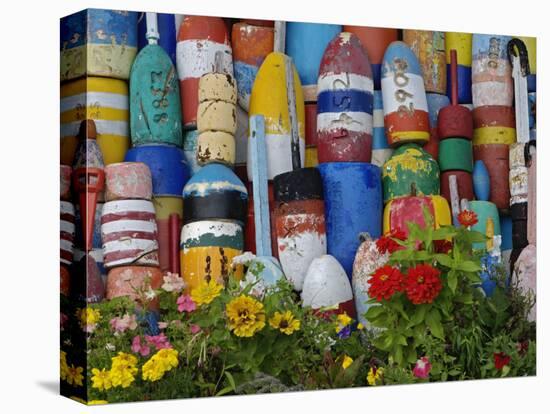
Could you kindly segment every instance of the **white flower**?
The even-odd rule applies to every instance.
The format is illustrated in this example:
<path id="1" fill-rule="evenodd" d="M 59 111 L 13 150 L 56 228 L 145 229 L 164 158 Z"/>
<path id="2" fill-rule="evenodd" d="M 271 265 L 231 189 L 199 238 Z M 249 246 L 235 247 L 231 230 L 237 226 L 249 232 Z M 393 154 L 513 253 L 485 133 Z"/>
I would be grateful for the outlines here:
<path id="1" fill-rule="evenodd" d="M 175 273 L 168 272 L 163 278 L 164 282 L 161 288 L 167 292 L 179 292 L 184 289 L 186 285 L 183 279 L 179 275 Z"/>
<path id="2" fill-rule="evenodd" d="M 233 266 L 240 265 L 248 265 L 251 261 L 255 259 L 256 256 L 252 253 L 247 251 L 240 255 L 236 256 L 232 259 L 232 264 Z"/>
<path id="3" fill-rule="evenodd" d="M 105 345 L 105 349 L 108 351 L 115 351 L 116 348 L 115 345 L 111 344 L 112 343 L 108 343 Z"/>
<path id="4" fill-rule="evenodd" d="M 145 292 L 145 296 L 147 300 L 152 300 L 156 297 L 156 293 L 153 289 L 149 288 L 149 290 Z"/>

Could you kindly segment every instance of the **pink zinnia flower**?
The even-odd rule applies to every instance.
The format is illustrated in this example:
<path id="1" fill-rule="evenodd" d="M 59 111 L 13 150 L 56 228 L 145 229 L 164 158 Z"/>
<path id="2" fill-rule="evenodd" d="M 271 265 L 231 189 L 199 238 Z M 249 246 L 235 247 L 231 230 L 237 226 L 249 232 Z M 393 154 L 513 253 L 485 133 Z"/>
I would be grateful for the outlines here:
<path id="1" fill-rule="evenodd" d="M 161 334 L 154 336 L 145 335 L 145 339 L 148 345 L 154 346 L 157 350 L 171 348 L 171 345 L 168 340 L 168 339 L 163 332 Z"/>
<path id="2" fill-rule="evenodd" d="M 163 278 L 164 282 L 161 288 L 167 292 L 178 292 L 182 291 L 185 287 L 185 283 L 179 275 L 175 273 L 168 272 Z"/>
<path id="3" fill-rule="evenodd" d="M 189 294 L 186 294 L 179 297 L 178 296 L 177 302 L 178 308 L 177 308 L 179 312 L 192 312 L 196 309 L 196 305 Z"/>
<path id="4" fill-rule="evenodd" d="M 112 329 L 116 332 L 122 333 L 128 330 L 135 330 L 137 327 L 137 320 L 135 315 L 126 314 L 122 317 L 115 317 L 110 320 L 110 325 Z"/>
<path id="5" fill-rule="evenodd" d="M 191 324 L 190 327 L 190 332 L 193 334 L 195 334 L 201 331 L 201 329 L 199 325 L 195 324 Z"/>
<path id="6" fill-rule="evenodd" d="M 136 336 L 135 336 L 132 342 L 131 350 L 135 353 L 139 353 L 143 356 L 145 356 L 149 355 L 150 351 L 150 350 L 149 346 L 145 343 L 143 344 L 141 343 L 141 339 L 139 335 L 138 335 Z"/>
<path id="7" fill-rule="evenodd" d="M 413 369 L 413 373 L 416 377 L 426 379 L 424 378 L 428 378 L 430 370 L 431 370 L 432 366 L 427 357 L 421 357 L 416 363 L 414 368 Z"/>

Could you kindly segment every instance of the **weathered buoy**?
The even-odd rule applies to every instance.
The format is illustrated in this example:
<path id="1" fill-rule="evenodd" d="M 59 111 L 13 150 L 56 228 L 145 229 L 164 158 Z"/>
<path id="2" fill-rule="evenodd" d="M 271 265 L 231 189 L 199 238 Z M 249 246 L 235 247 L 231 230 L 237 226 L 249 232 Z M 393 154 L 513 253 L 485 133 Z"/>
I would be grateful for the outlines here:
<path id="1" fill-rule="evenodd" d="M 511 66 L 507 57 L 507 45 L 511 37 L 507 36 L 496 35 L 474 34 L 472 40 L 472 102 L 475 108 L 491 105 L 508 106 L 512 106 L 513 92 L 513 87 L 511 73 Z"/>
<path id="2" fill-rule="evenodd" d="M 300 78 L 301 86 L 303 89 L 303 97 L 306 102 L 315 102 L 317 99 L 317 84 L 320 65 L 324 51 L 331 40 L 343 30 L 341 25 L 311 23 L 286 22 L 286 54 L 292 58 Z"/>
<path id="3" fill-rule="evenodd" d="M 71 195 L 71 179 L 72 169 L 70 166 L 60 164 L 60 199 L 65 200 L 69 200 Z"/>
<path id="4" fill-rule="evenodd" d="M 104 266 L 109 269 L 117 266 L 130 265 L 159 266 L 158 255 L 157 226 L 155 220 L 155 208 L 150 200 L 116 200 L 106 202 L 103 207 L 101 219 L 101 229 L 104 258 Z"/>
<path id="5" fill-rule="evenodd" d="M 105 197 L 107 201 L 133 199 L 150 200 L 152 196 L 152 180 L 151 173 L 147 165 L 142 162 L 122 162 L 109 165 L 105 168 L 105 178 L 106 186 Z"/>
<path id="6" fill-rule="evenodd" d="M 372 68 L 374 84 L 374 90 L 381 90 L 381 71 L 384 54 L 388 46 L 393 42 L 398 40 L 398 29 L 344 25 L 343 31 L 355 34 L 358 38 L 366 51 L 370 61 Z"/>
<path id="7" fill-rule="evenodd" d="M 437 129 L 439 112 L 444 108 L 450 104 L 449 99 L 444 95 L 432 93 L 426 93 L 430 125 L 430 135 L 429 142 L 423 145 L 423 149 L 433 157 L 437 162 L 439 154 L 439 145 L 440 137 Z"/>
<path id="8" fill-rule="evenodd" d="M 447 95 L 451 100 L 452 94 L 452 87 L 449 81 L 451 78 L 451 57 L 450 50 L 457 50 L 457 78 L 458 88 L 457 93 L 458 103 L 472 103 L 472 94 L 471 90 L 472 80 L 472 33 L 449 32 L 445 32 L 445 43 L 447 70 Z"/>
<path id="9" fill-rule="evenodd" d="M 146 165 L 149 169 L 152 181 L 152 194 L 155 196 L 176 196 L 181 197 L 184 185 L 188 180 L 190 176 L 189 169 L 184 153 L 181 149 L 174 146 L 166 145 L 147 145 L 132 148 L 128 151 L 125 157 L 125 162 L 142 163 Z M 139 198 L 137 197 L 122 197 L 125 198 Z"/>
<path id="10" fill-rule="evenodd" d="M 491 184 L 490 179 L 489 173 L 487 169 L 483 160 L 479 159 L 474 162 L 473 179 L 473 183 L 476 199 L 483 201 L 488 201 L 490 197 Z"/>
<path id="11" fill-rule="evenodd" d="M 489 226 L 492 226 L 493 235 L 501 235 L 499 212 L 496 205 L 489 201 L 474 200 L 469 202 L 469 209 L 477 214 L 478 222 L 470 228 L 472 229 L 486 235 L 488 231 Z M 481 242 L 479 243 L 474 243 L 474 248 L 481 249 L 486 247 L 486 242 Z"/>
<path id="12" fill-rule="evenodd" d="M 147 266 L 122 266 L 110 270 L 108 274 L 106 288 L 106 298 L 109 300 L 118 297 L 126 296 L 137 302 L 140 298 L 139 291 L 146 291 L 149 287 L 152 289 L 159 289 L 163 282 L 163 274 L 157 267 Z M 158 309 L 158 299 L 154 299 L 150 304 L 149 309 Z"/>
<path id="13" fill-rule="evenodd" d="M 75 235 L 75 209 L 73 204 L 68 201 L 60 201 L 60 263 L 70 267 L 73 260 L 73 256 Z"/>
<path id="14" fill-rule="evenodd" d="M 314 259 L 308 269 L 305 279 L 301 296 L 304 307 L 311 307 L 314 311 L 319 311 L 323 314 L 332 313 L 340 314 L 345 312 L 349 317 L 355 318 L 356 314 L 350 282 L 342 266 L 335 257 L 328 255 L 324 255 Z"/>
<path id="15" fill-rule="evenodd" d="M 473 168 L 473 163 L 472 142 L 462 138 L 448 138 L 441 141 L 439 147 L 439 155 L 438 159 L 441 172 L 452 170 L 457 170 L 466 171 L 472 174 Z"/>
<path id="16" fill-rule="evenodd" d="M 179 86 L 176 70 L 169 56 L 162 47 L 158 44 L 159 36 L 156 13 L 146 13 L 147 27 L 147 37 L 149 44 L 139 52 L 132 66 L 130 77 L 130 125 L 132 145 L 137 146 L 152 143 L 164 143 L 182 147 L 182 137 L 181 110 Z"/>
<path id="17" fill-rule="evenodd" d="M 231 269 L 231 262 L 232 258 L 242 253 L 244 244 L 243 227 L 246 217 L 247 201 L 248 197 L 246 187 L 228 167 L 218 163 L 212 163 L 206 165 L 188 181 L 183 190 L 183 194 L 185 206 L 183 226 L 180 241 L 180 260 L 183 277 L 187 284 L 188 289 L 192 289 L 204 280 L 208 280 L 213 277 L 220 282 L 224 282 L 227 278 Z M 242 277 L 242 266 L 238 266 L 235 276 Z"/>
<path id="18" fill-rule="evenodd" d="M 84 254 L 72 269 L 71 274 L 71 295 L 78 301 L 84 301 L 87 303 L 97 303 L 102 301 L 105 296 L 105 288 L 99 267 L 94 258 L 89 254 Z"/>
<path id="19" fill-rule="evenodd" d="M 286 276 L 292 283 L 296 291 L 302 291 L 303 282 L 310 264 L 314 258 L 322 256 L 327 253 L 323 192 L 323 185 L 318 169 L 314 168 L 304 168 L 276 176 L 274 180 L 275 215 L 275 222 L 278 246 L 278 256 L 283 270 Z"/>
<path id="20" fill-rule="evenodd" d="M 218 51 L 222 52 L 222 62 L 223 72 L 233 75 L 232 54 L 227 26 L 222 18 L 186 15 L 181 24 L 178 34 L 178 42 L 176 47 L 178 76 L 180 81 L 180 92 L 184 127 L 191 130 L 196 124 L 196 119 L 198 103 L 198 86 L 200 77 L 206 73 L 215 71 L 215 56 Z"/>
<path id="21" fill-rule="evenodd" d="M 505 144 L 488 144 L 486 145 L 474 145 L 473 152 L 475 161 L 479 160 L 483 161 L 488 171 L 490 179 L 490 195 L 489 200 L 497 205 L 500 210 L 508 210 L 510 202 L 509 175 L 509 145 Z"/>
<path id="22" fill-rule="evenodd" d="M 445 94 L 447 80 L 446 75 L 445 42 L 445 36 L 444 32 L 438 31 L 412 30 L 405 29 L 403 32 L 403 40 L 411 49 L 417 57 L 421 67 L 426 92 Z"/>
<path id="23" fill-rule="evenodd" d="M 61 49 L 60 80 L 64 81 L 86 76 L 100 76 L 110 78 L 128 79 L 131 65 L 137 53 L 137 12 L 97 9 L 87 9 L 61 19 Z"/>
<path id="24" fill-rule="evenodd" d="M 512 144 L 516 142 L 516 126 L 514 109 L 510 106 L 482 106 L 474 109 L 473 114 L 474 127 L 473 138 L 474 145 L 491 144 Z"/>
<path id="25" fill-rule="evenodd" d="M 441 109 L 437 122 L 438 133 L 441 140 L 449 138 L 461 138 L 471 140 L 473 135 L 473 120 L 471 112 L 467 107 L 459 104 L 459 95 L 457 51 L 453 49 L 450 52 L 450 58 L 451 62 L 449 71 L 450 75 L 448 82 L 451 86 L 451 104 Z"/>
<path id="26" fill-rule="evenodd" d="M 115 79 L 92 77 L 88 77 L 61 84 L 61 100 L 60 104 L 61 122 L 61 164 L 72 165 L 78 142 L 77 137 L 81 121 L 87 119 L 94 120 L 97 132 L 97 140 L 106 165 L 122 161 L 129 146 L 129 135 L 128 85 L 124 81 Z"/>
<path id="27" fill-rule="evenodd" d="M 410 194 L 411 184 L 415 183 L 416 190 L 419 195 L 438 195 L 440 192 L 440 171 L 437 162 L 426 152 L 422 148 L 415 144 L 405 144 L 396 149 L 391 157 L 384 165 L 382 169 L 382 176 L 384 195 L 384 204 L 392 199 Z"/>
<path id="28" fill-rule="evenodd" d="M 382 78 L 381 83 L 383 96 L 384 118 L 388 142 L 392 147 L 407 142 L 414 142 L 425 143 L 429 141 L 430 129 L 427 102 L 421 68 L 417 58 L 408 46 L 403 42 L 398 41 L 390 44 L 385 52 L 382 70 Z"/>
<path id="29" fill-rule="evenodd" d="M 274 32 L 273 27 L 259 26 L 247 23 L 240 22 L 234 24 L 232 28 L 231 43 L 233 52 L 234 72 L 238 93 L 238 103 L 245 111 L 249 111 L 249 102 L 253 84 L 257 73 L 266 56 L 273 51 L 274 39 Z"/>
<path id="30" fill-rule="evenodd" d="M 267 150 L 268 179 L 272 180 L 277 175 L 292 170 L 291 141 L 291 122 L 288 109 L 285 66 L 284 61 L 289 58 L 278 52 L 273 52 L 267 56 L 259 70 L 252 91 L 250 102 L 250 116 L 257 115 L 263 115 L 265 120 L 265 130 Z M 303 96 L 298 74 L 294 68 L 294 83 L 299 140 L 301 167 L 305 165 L 305 113 Z M 250 168 L 250 152 L 247 161 L 248 179 L 252 181 L 252 172 Z"/>
<path id="31" fill-rule="evenodd" d="M 368 232 L 373 237 L 379 237 L 381 233 L 382 203 L 381 173 L 379 167 L 366 163 L 354 163 L 343 162 L 339 163 L 323 163 L 318 165 L 323 181 L 327 243 L 327 251 L 341 263 L 351 280 L 353 262 L 359 243 L 359 233 Z"/>
<path id="32" fill-rule="evenodd" d="M 156 13 L 157 17 L 157 23 L 159 35 L 158 45 L 165 51 L 170 58 L 175 68 L 176 63 L 176 47 L 178 31 L 184 16 L 182 14 L 160 13 Z M 146 13 L 143 12 L 138 14 L 138 52 L 149 44 L 147 37 L 147 28 Z"/>
<path id="33" fill-rule="evenodd" d="M 389 159 L 393 151 L 389 145 L 386 136 L 386 131 L 384 125 L 384 118 L 382 94 L 381 90 L 374 90 L 373 123 L 373 134 L 372 153 L 371 160 L 372 164 L 382 167 L 385 162 Z"/>
<path id="34" fill-rule="evenodd" d="M 255 216 L 254 207 L 253 186 L 252 182 L 248 182 L 247 185 L 248 194 L 249 194 L 247 210 L 247 215 L 245 227 L 245 250 L 256 254 L 256 244 L 255 237 L 256 239 Z M 272 254 L 274 257 L 278 257 L 277 239 L 275 225 L 275 218 L 274 214 L 275 210 L 275 204 L 273 186 L 273 180 L 268 183 L 268 203 L 270 227 L 271 231 L 270 233 L 271 237 Z"/>
<path id="35" fill-rule="evenodd" d="M 200 170 L 201 166 L 197 160 L 198 142 L 197 144 L 198 136 L 198 132 L 195 128 L 194 130 L 188 130 L 184 131 L 183 142 L 183 148 L 186 159 L 190 169 L 190 176 L 192 176 Z"/>
<path id="36" fill-rule="evenodd" d="M 197 129 L 199 133 L 198 141 L 197 162 L 202 165 L 213 162 L 220 162 L 231 166 L 235 165 L 235 140 L 234 135 L 237 129 L 237 89 L 235 81 L 231 75 L 223 73 L 215 73 L 211 72 L 202 76 L 199 81 L 199 103 L 197 115 Z"/>
<path id="37" fill-rule="evenodd" d="M 394 231 L 400 231 L 408 235 L 409 231 L 407 224 L 410 222 L 415 223 L 424 229 L 427 224 L 424 217 L 424 212 L 426 208 L 433 220 L 433 228 L 436 229 L 444 225 L 449 225 L 452 223 L 449 205 L 446 199 L 438 195 L 426 196 L 417 196 L 412 188 L 410 194 L 411 195 L 398 198 L 392 200 L 385 206 L 383 220 L 383 230 L 384 234 Z"/>
<path id="38" fill-rule="evenodd" d="M 372 70 L 367 56 L 358 38 L 353 34 L 342 32 L 330 41 L 323 55 L 319 69 L 319 75 L 317 85 L 317 142 L 319 162 L 370 162 L 371 158 L 373 122 L 372 118 L 373 106 L 373 91 Z"/>
<path id="39" fill-rule="evenodd" d="M 448 170 L 440 172 L 441 182 L 440 186 L 441 190 L 441 194 L 451 206 L 451 187 L 450 180 L 452 176 L 456 177 L 458 196 L 459 201 L 463 199 L 470 200 L 474 200 L 474 193 L 472 175 L 470 172 L 462 170 Z"/>
<path id="40" fill-rule="evenodd" d="M 157 228 L 157 236 L 159 248 L 159 266 L 162 271 L 172 271 L 170 261 L 172 256 L 171 247 L 171 239 L 173 231 L 170 222 L 170 218 L 173 214 L 177 216 L 180 224 L 177 229 L 177 253 L 176 257 L 179 264 L 179 240 L 181 229 L 181 224 L 183 217 L 183 198 L 180 196 L 154 196 L 152 200 L 154 205 Z"/>
<path id="41" fill-rule="evenodd" d="M 376 245 L 376 241 L 366 234 L 360 236 L 362 241 L 356 253 L 353 266 L 352 287 L 357 315 L 357 320 L 365 326 L 369 326 L 369 322 L 365 319 L 365 314 L 368 310 L 371 304 L 367 303 L 369 299 L 368 290 L 370 285 L 368 281 L 371 275 L 379 268 L 385 265 L 388 260 L 388 254 L 381 254 Z"/>
<path id="42" fill-rule="evenodd" d="M 92 238 L 92 250 L 99 249 L 102 247 L 101 234 L 101 218 L 103 206 L 104 203 L 100 202 L 96 203 L 95 213 L 93 221 Z M 82 220 L 82 216 L 80 212 L 80 206 L 77 204 L 75 207 L 75 245 L 83 248 L 86 246 L 86 242 L 84 230 L 84 226 Z M 87 221 L 88 220 L 85 215 L 84 217 Z M 104 260 L 99 260 L 102 262 Z M 98 261 L 96 257 L 96 261 Z"/>

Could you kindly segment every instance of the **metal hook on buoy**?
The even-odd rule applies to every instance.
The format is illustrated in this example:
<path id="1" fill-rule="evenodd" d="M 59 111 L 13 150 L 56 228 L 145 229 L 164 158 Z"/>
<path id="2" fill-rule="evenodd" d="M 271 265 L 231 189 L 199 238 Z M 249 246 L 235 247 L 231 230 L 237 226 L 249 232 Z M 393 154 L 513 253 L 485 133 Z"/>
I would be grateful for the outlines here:
<path id="1" fill-rule="evenodd" d="M 521 39 L 517 38 L 512 38 L 508 43 L 507 47 L 508 59 L 513 66 L 513 57 L 519 57 L 520 63 L 521 72 L 524 77 L 530 74 L 529 64 L 528 59 L 528 53 L 527 48 L 525 44 Z"/>

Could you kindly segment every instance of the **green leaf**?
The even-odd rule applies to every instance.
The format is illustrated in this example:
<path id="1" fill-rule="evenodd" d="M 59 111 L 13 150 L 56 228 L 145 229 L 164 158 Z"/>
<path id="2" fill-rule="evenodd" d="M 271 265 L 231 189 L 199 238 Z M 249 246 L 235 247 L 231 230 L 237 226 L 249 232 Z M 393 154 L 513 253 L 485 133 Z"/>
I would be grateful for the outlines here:
<path id="1" fill-rule="evenodd" d="M 452 292 L 454 294 L 456 290 L 458 280 L 456 271 L 452 269 L 452 270 L 449 271 L 447 277 L 448 285 Z"/>
<path id="2" fill-rule="evenodd" d="M 407 340 L 405 336 L 401 334 L 397 333 L 394 336 L 393 340 L 394 344 L 399 345 L 407 346 Z"/>
<path id="3" fill-rule="evenodd" d="M 473 261 L 461 261 L 463 262 L 459 262 L 456 268 L 463 271 L 468 272 L 476 272 L 481 271 L 481 266 L 475 262 Z"/>
<path id="4" fill-rule="evenodd" d="M 444 334 L 443 327 L 441 323 L 441 316 L 439 310 L 436 308 L 432 308 L 426 316 L 426 322 L 433 336 L 440 339 L 444 340 Z"/>
<path id="5" fill-rule="evenodd" d="M 406 261 L 410 260 L 414 252 L 413 250 L 407 249 L 405 250 L 398 250 L 391 254 L 390 259 L 393 261 Z"/>
<path id="6" fill-rule="evenodd" d="M 435 240 L 442 240 L 456 236 L 457 232 L 455 228 L 452 226 L 443 226 L 433 231 L 432 239 Z"/>
<path id="7" fill-rule="evenodd" d="M 224 373 L 229 383 L 233 390 L 237 389 L 236 388 L 235 382 L 233 377 L 231 373 L 228 371 L 224 371 Z"/>
<path id="8" fill-rule="evenodd" d="M 416 261 L 427 261 L 431 259 L 432 258 L 432 254 L 427 251 L 423 250 L 419 251 L 414 251 L 411 258 Z"/>
<path id="9" fill-rule="evenodd" d="M 401 345 L 397 344 L 396 344 L 393 351 L 393 357 L 395 362 L 399 365 L 401 365 L 403 361 L 403 348 Z"/>
<path id="10" fill-rule="evenodd" d="M 379 305 L 380 306 L 375 306 L 369 307 L 369 308 L 365 314 L 366 319 L 372 322 L 382 315 L 385 311 L 384 307 Z"/>
<path id="11" fill-rule="evenodd" d="M 442 264 L 442 265 L 447 267 L 452 268 L 454 267 L 454 263 L 452 258 L 448 255 L 439 253 L 440 254 L 435 254 L 434 257 L 438 263 Z"/>
<path id="12" fill-rule="evenodd" d="M 472 230 L 468 231 L 465 231 L 463 234 L 465 240 L 470 243 L 477 243 L 484 242 L 488 240 L 488 237 L 484 234 L 480 232 Z"/>
<path id="13" fill-rule="evenodd" d="M 227 386 L 215 394 L 217 396 L 221 396 L 229 393 L 233 391 L 234 391 L 234 387 L 230 386 Z"/>
<path id="14" fill-rule="evenodd" d="M 408 327 L 412 327 L 424 322 L 425 317 L 428 309 L 428 306 L 424 304 L 420 304 L 422 305 L 417 305 L 413 314 L 410 320 Z"/>

